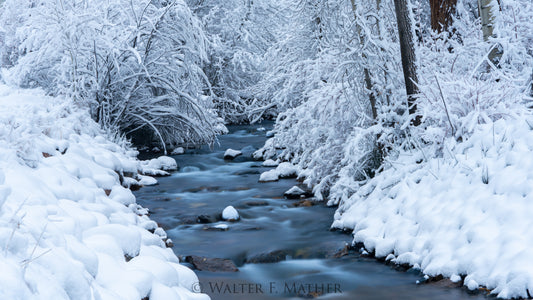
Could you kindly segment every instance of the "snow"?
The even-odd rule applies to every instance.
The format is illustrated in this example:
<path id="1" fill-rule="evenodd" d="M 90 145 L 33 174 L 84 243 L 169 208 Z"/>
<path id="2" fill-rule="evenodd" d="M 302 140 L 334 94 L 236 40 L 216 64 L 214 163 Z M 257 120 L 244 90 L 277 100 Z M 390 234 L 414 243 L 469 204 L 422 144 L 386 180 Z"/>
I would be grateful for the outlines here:
<path id="1" fill-rule="evenodd" d="M 227 230 L 229 228 L 228 224 L 218 224 L 212 227 L 214 228 L 223 230 Z"/>
<path id="2" fill-rule="evenodd" d="M 260 176 L 259 181 L 262 182 L 266 182 L 275 181 L 279 180 L 279 176 L 278 172 L 274 169 L 262 173 Z"/>
<path id="3" fill-rule="evenodd" d="M 159 156 L 158 158 L 152 159 L 148 161 L 144 161 L 143 160 L 142 165 L 148 169 L 153 169 L 167 171 L 174 171 L 178 169 L 176 161 L 172 157 L 164 156 Z"/>
<path id="4" fill-rule="evenodd" d="M 223 210 L 222 215 L 222 219 L 228 221 L 235 221 L 239 219 L 239 214 L 237 210 L 232 206 L 228 206 Z"/>
<path id="5" fill-rule="evenodd" d="M 266 160 L 261 164 L 265 167 L 277 167 L 279 164 L 280 163 L 276 161 L 271 159 L 268 159 Z"/>
<path id="6" fill-rule="evenodd" d="M 287 178 L 296 177 L 298 173 L 298 167 L 288 162 L 281 162 L 276 168 L 262 173 L 259 180 L 261 182 L 265 182 L 276 181 L 280 179 L 281 178 Z"/>
<path id="7" fill-rule="evenodd" d="M 120 184 L 120 174 L 127 172 L 136 174 L 142 165 L 135 158 L 136 152 L 121 144 L 112 142 L 86 112 L 67 99 L 48 97 L 38 90 L 16 90 L 0 85 L 0 250 L 0 299 L 133 299 L 167 297 L 163 299 L 210 299 L 207 295 L 194 293 L 193 288 L 199 280 L 193 272 L 178 264 L 179 260 L 163 241 L 164 231 L 148 218 L 146 210 L 136 204 L 132 193 Z M 164 158 L 157 158 L 158 167 L 169 168 L 175 166 L 175 161 Z M 154 183 L 154 178 L 140 177 L 140 184 Z M 150 233 L 147 229 L 155 230 L 155 234 Z M 136 179 L 124 177 L 130 181 Z"/>
<path id="8" fill-rule="evenodd" d="M 185 151 L 183 147 L 178 147 L 174 149 L 173 150 L 171 153 L 171 155 L 180 155 L 185 153 Z"/>
<path id="9" fill-rule="evenodd" d="M 233 159 L 237 157 L 238 156 L 242 155 L 242 152 L 240 150 L 228 149 L 227 149 L 224 154 L 224 159 Z"/>
<path id="10" fill-rule="evenodd" d="M 464 276 L 464 285 L 472 290 L 483 286 L 499 297 L 506 298 L 521 296 L 527 298 L 527 290 L 533 286 L 533 233 L 531 229 L 533 225 L 533 132 L 530 126 L 533 116 L 527 115 L 514 119 L 501 119 L 493 123 L 478 125 L 469 139 L 463 143 L 450 138 L 445 141 L 446 152 L 440 157 L 429 158 L 427 162 L 420 163 L 418 159 L 421 150 L 403 152 L 389 168 L 376 176 L 349 198 L 343 199 L 336 213 L 333 227 L 353 230 L 354 242 L 363 243 L 367 251 L 374 252 L 378 258 L 394 254 L 393 262 L 418 267 L 425 274 L 431 276 L 442 275 L 457 283 Z"/>
<path id="11" fill-rule="evenodd" d="M 157 179 L 154 178 L 149 176 L 139 175 L 139 184 L 146 186 L 155 185 L 157 184 Z"/>
<path id="12" fill-rule="evenodd" d="M 284 195 L 290 197 L 294 198 L 295 197 L 299 197 L 305 194 L 305 191 L 298 187 L 298 186 L 294 186 L 292 187 L 284 193 Z"/>

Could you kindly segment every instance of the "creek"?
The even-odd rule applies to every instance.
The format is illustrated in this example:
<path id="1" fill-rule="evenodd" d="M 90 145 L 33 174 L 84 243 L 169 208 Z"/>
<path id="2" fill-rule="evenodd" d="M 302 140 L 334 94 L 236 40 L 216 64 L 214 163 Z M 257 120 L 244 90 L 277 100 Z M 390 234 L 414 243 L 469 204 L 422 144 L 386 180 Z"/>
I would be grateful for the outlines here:
<path id="1" fill-rule="evenodd" d="M 302 297 L 328 299 L 486 299 L 481 295 L 468 294 L 464 289 L 450 287 L 445 284 L 416 284 L 422 277 L 418 271 L 401 272 L 374 259 L 362 256 L 356 251 L 346 251 L 345 246 L 351 243 L 351 236 L 343 233 L 329 231 L 335 209 L 321 203 L 308 207 L 296 207 L 297 200 L 284 199 L 283 193 L 298 183 L 295 179 L 283 179 L 277 182 L 258 183 L 260 173 L 270 169 L 251 158 L 252 153 L 264 144 L 266 131 L 271 129 L 273 123 L 265 122 L 263 124 L 230 126 L 230 133 L 220 137 L 217 146 L 189 149 L 182 155 L 173 156 L 181 169 L 168 177 L 158 178 L 159 184 L 155 186 L 145 187 L 135 192 L 138 203 L 150 210 L 152 219 L 162 226 L 174 243 L 173 250 L 182 257 L 192 255 L 210 258 L 223 258 L 232 260 L 239 268 L 239 272 L 212 272 L 195 270 L 200 280 L 202 292 L 207 293 L 213 299 L 286 299 Z M 216 219 L 228 204 L 234 206 L 240 214 L 240 220 L 236 222 L 224 222 Z M 244 154 L 230 161 L 223 159 L 224 151 L 229 148 L 241 150 Z M 216 222 L 204 224 L 197 223 L 199 215 Z M 212 227 L 227 223 L 228 230 L 218 230 Z"/>

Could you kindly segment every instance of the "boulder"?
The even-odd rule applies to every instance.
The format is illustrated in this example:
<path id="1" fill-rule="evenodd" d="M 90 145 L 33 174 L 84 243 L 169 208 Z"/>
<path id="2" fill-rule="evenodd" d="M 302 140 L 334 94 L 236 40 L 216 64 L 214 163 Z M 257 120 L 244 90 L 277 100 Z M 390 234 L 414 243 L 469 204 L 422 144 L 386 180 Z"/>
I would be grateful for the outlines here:
<path id="1" fill-rule="evenodd" d="M 227 259 L 217 258 L 211 258 L 196 256 L 186 256 L 185 259 L 186 262 L 191 264 L 195 268 L 200 271 L 219 272 L 235 272 L 239 271 L 235 264 L 231 260 Z"/>
<path id="2" fill-rule="evenodd" d="M 284 193 L 284 196 L 288 199 L 299 199 L 306 196 L 306 192 L 297 186 L 294 186 L 288 190 Z"/>
<path id="3" fill-rule="evenodd" d="M 242 152 L 238 150 L 231 149 L 227 149 L 224 154 L 224 159 L 227 160 L 232 160 L 236 158 L 238 156 L 242 155 Z"/>
<path id="4" fill-rule="evenodd" d="M 279 180 L 279 176 L 278 172 L 274 169 L 272 170 L 271 170 L 264 172 L 260 175 L 259 182 L 270 182 Z"/>
<path id="5" fill-rule="evenodd" d="M 228 206 L 223 210 L 222 215 L 222 219 L 228 221 L 237 221 L 239 218 L 239 214 L 237 210 L 232 206 Z"/>
<path id="6" fill-rule="evenodd" d="M 252 257 L 245 260 L 246 263 L 275 263 L 286 260 L 288 256 L 292 256 L 290 252 L 286 250 L 276 250 L 266 253 L 262 253 L 258 255 Z"/>

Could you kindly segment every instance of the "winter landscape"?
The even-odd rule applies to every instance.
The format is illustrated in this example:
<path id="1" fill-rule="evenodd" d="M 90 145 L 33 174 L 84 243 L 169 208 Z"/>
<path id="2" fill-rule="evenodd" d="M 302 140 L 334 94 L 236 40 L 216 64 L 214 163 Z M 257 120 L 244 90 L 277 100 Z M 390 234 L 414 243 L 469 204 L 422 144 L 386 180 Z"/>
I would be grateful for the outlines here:
<path id="1" fill-rule="evenodd" d="M 153 300 L 188 299 L 440 299 L 533 298 L 533 29 L 533 2 L 529 0 L 97 0 L 0 0 L 0 299 L 110 299 Z"/>

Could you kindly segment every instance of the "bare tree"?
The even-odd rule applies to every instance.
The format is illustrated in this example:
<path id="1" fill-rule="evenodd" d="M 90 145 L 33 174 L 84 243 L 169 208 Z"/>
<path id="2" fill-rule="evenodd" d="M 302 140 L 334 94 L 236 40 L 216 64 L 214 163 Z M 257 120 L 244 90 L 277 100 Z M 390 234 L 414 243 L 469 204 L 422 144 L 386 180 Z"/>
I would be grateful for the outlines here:
<path id="1" fill-rule="evenodd" d="M 375 95 L 373 91 L 373 85 L 371 75 L 369 69 L 365 67 L 363 71 L 364 75 L 365 86 L 369 93 L 369 100 L 371 108 L 372 114 L 372 118 L 377 121 L 377 116 L 376 99 Z M 357 19 L 356 6 L 355 0 L 351 0 L 352 10 L 354 16 L 354 20 L 356 23 L 356 29 L 359 40 L 361 45 L 364 45 L 364 36 L 360 27 L 357 23 Z M 367 59 L 366 53 L 364 51 L 362 54 L 363 59 Z M 378 9 L 379 9 L 379 4 L 377 5 Z"/>
<path id="2" fill-rule="evenodd" d="M 416 60 L 414 45 L 413 33 L 408 0 L 394 0 L 400 44 L 402 65 L 405 83 L 409 113 L 412 116 L 416 115 L 417 108 L 416 105 L 416 96 L 419 92 L 417 85 L 418 81 L 417 75 Z M 420 116 L 415 116 L 411 123 L 416 126 L 420 125 L 421 120 Z"/>
<path id="3" fill-rule="evenodd" d="M 452 16 L 455 12 L 455 7 L 457 3 L 457 0 L 430 0 L 431 18 L 431 25 L 432 29 L 438 32 L 447 31 L 452 22 Z"/>

